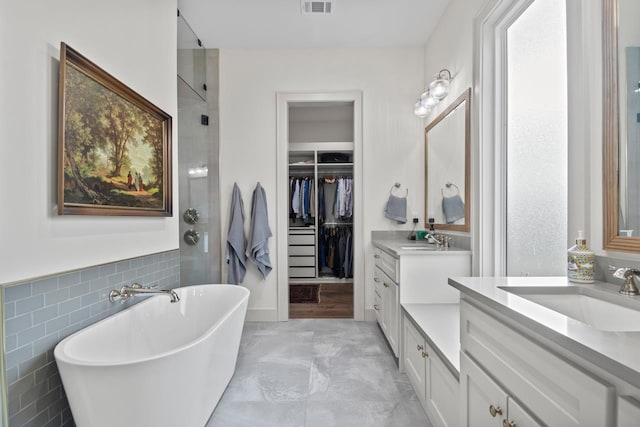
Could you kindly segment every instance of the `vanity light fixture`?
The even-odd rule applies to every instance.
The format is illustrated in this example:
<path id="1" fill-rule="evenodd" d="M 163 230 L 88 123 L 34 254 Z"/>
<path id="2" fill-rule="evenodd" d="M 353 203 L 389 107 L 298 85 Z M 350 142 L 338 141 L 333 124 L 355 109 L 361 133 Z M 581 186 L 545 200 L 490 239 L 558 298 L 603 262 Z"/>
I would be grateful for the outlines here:
<path id="1" fill-rule="evenodd" d="M 414 106 L 414 113 L 417 117 L 424 118 L 429 114 L 435 105 L 436 105 L 448 95 L 450 83 L 452 79 L 451 72 L 447 69 L 442 69 L 435 77 L 435 78 L 429 85 L 427 90 L 421 94 L 420 98 Z"/>
<path id="2" fill-rule="evenodd" d="M 447 69 L 442 69 L 436 76 L 435 80 L 432 81 L 429 86 L 430 92 L 433 97 L 439 100 L 443 99 L 448 95 L 451 77 L 451 72 Z"/>

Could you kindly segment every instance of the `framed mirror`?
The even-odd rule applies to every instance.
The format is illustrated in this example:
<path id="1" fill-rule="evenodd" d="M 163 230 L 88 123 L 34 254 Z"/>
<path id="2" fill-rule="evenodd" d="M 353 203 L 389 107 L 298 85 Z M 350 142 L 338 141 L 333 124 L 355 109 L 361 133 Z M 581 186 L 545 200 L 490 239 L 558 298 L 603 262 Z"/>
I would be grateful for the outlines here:
<path id="1" fill-rule="evenodd" d="M 603 245 L 605 249 L 633 252 L 640 252 L 640 28 L 635 21 L 640 14 L 640 3 L 636 0 L 603 0 L 603 162 L 604 236 Z"/>
<path id="2" fill-rule="evenodd" d="M 436 230 L 451 230 L 468 232 L 470 228 L 470 105 L 471 89 L 469 88 L 431 122 L 425 128 L 425 227 L 429 227 L 429 219 L 433 217 Z"/>

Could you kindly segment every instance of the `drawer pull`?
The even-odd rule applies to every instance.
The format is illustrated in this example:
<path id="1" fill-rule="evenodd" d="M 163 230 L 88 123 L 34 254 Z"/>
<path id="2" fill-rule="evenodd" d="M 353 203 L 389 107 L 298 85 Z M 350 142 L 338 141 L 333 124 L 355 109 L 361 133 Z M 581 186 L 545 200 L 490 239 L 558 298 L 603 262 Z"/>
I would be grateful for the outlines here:
<path id="1" fill-rule="evenodd" d="M 389 286 L 386 282 L 382 284 L 384 285 L 383 286 L 386 288 L 390 287 Z"/>
<path id="2" fill-rule="evenodd" d="M 497 407 L 491 404 L 489 407 L 489 411 L 492 417 L 496 417 L 496 415 L 502 415 L 503 411 L 502 410 L 499 406 Z M 507 422 L 505 419 L 505 423 Z M 513 426 L 515 427 L 515 425 Z"/>
<path id="3" fill-rule="evenodd" d="M 374 282 L 378 282 L 379 284 L 380 280 L 378 277 L 377 277 L 374 277 Z"/>
<path id="4" fill-rule="evenodd" d="M 514 422 L 510 422 L 505 419 L 504 421 L 503 419 L 503 427 L 516 427 L 516 423 Z"/>
<path id="5" fill-rule="evenodd" d="M 428 352 L 424 352 L 424 350 L 421 354 L 423 358 L 425 358 L 429 357 L 429 356 Z"/>
<path id="6" fill-rule="evenodd" d="M 417 346 L 417 350 L 420 351 L 424 350 L 424 347 L 423 346 L 418 344 Z"/>
<path id="7" fill-rule="evenodd" d="M 379 311 L 380 310 L 380 306 L 378 304 L 374 304 L 374 309 Z"/>
<path id="8" fill-rule="evenodd" d="M 375 253 L 374 258 L 379 259 L 380 257 L 380 255 L 376 254 Z"/>

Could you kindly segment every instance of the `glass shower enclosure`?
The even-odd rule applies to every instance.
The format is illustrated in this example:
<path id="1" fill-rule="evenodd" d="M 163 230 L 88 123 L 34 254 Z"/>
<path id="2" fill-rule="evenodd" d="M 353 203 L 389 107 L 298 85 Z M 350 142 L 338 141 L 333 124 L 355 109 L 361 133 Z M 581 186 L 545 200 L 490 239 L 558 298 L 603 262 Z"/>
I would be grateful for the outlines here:
<path id="1" fill-rule="evenodd" d="M 217 91 L 217 50 L 207 50 L 178 10 L 177 74 L 178 88 L 178 164 L 179 186 L 180 250 L 181 265 L 180 270 L 182 286 L 206 283 L 220 283 L 220 249 L 219 240 L 220 232 L 218 206 Z M 208 64 L 212 65 L 208 74 Z"/>

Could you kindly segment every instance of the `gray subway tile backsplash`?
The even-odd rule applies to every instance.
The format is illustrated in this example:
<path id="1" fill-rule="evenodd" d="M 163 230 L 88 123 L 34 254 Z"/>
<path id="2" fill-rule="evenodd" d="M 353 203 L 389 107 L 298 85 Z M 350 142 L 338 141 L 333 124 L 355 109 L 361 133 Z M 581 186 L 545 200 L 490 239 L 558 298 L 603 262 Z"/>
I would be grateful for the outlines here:
<path id="1" fill-rule="evenodd" d="M 32 285 L 32 295 L 36 295 L 50 292 L 58 289 L 58 276 L 54 277 L 51 277 L 33 282 Z"/>
<path id="2" fill-rule="evenodd" d="M 53 356 L 54 346 L 67 336 L 77 331 L 136 303 L 137 299 L 124 304 L 108 302 L 107 296 L 110 290 L 135 282 L 167 289 L 179 287 L 179 250 L 175 250 L 116 262 L 3 287 L 4 298 L 5 352 L 9 425 L 13 427 L 45 426 L 50 427 L 70 427 L 74 424 Z"/>

